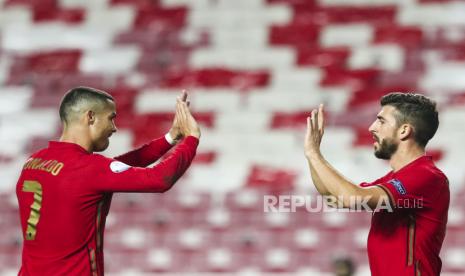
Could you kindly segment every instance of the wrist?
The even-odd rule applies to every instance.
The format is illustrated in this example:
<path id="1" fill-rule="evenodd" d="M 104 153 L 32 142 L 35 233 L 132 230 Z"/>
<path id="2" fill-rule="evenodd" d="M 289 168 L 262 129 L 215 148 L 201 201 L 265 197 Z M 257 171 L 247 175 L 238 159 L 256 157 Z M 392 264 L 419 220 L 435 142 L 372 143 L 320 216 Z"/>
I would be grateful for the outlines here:
<path id="1" fill-rule="evenodd" d="M 320 149 L 310 149 L 305 151 L 305 155 L 308 160 L 309 161 L 314 160 L 322 158 L 320 157 L 322 156 L 320 151 L 318 150 Z"/>
<path id="2" fill-rule="evenodd" d="M 191 133 L 187 136 L 192 136 L 198 139 L 200 138 L 200 133 Z"/>
<path id="3" fill-rule="evenodd" d="M 193 130 L 189 132 L 188 135 L 188 136 L 192 136 L 197 138 L 198 139 L 200 138 L 201 134 L 202 133 L 198 130 Z"/>
<path id="4" fill-rule="evenodd" d="M 177 142 L 177 141 L 174 137 L 173 139 L 173 134 L 172 136 L 171 131 L 167 133 L 166 132 L 165 137 L 166 141 L 171 145 L 175 145 Z"/>

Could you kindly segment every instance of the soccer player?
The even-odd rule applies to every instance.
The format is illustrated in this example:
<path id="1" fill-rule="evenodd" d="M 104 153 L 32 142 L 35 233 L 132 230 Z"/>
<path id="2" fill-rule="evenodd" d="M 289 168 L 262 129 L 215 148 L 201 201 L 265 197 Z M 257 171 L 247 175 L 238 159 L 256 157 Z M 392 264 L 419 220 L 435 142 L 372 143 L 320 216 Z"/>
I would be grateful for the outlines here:
<path id="1" fill-rule="evenodd" d="M 18 275 L 89 275 L 96 276 L 104 274 L 103 251 L 103 235 L 106 217 L 109 211 L 113 192 L 135 192 L 154 193 L 168 191 L 188 168 L 195 155 L 200 136 L 200 128 L 190 112 L 188 106 L 187 95 L 185 91 L 177 98 L 175 115 L 172 127 L 165 137 L 158 138 L 135 150 L 111 159 L 95 153 L 105 150 L 109 144 L 109 137 L 117 130 L 114 122 L 116 115 L 115 102 L 112 96 L 105 92 L 85 87 L 79 87 L 71 90 L 65 95 L 61 103 L 59 112 L 64 128 L 60 141 L 51 141 L 48 147 L 33 154 L 24 165 L 16 187 L 21 222 L 24 240 L 22 256 L 22 265 Z M 173 153 L 152 168 L 145 168 L 165 154 L 176 143 L 178 143 Z"/>
<path id="2" fill-rule="evenodd" d="M 422 95 L 407 93 L 391 93 L 381 98 L 381 110 L 369 129 L 374 139 L 374 151 L 377 158 L 388 160 L 392 170 L 384 176 L 373 182 L 356 185 L 345 178 L 326 161 L 320 151 L 320 145 L 324 131 L 324 118 L 322 105 L 307 118 L 307 130 L 304 147 L 313 183 L 320 194 L 336 196 L 344 207 L 353 207 L 354 196 L 366 200 L 370 209 L 375 209 L 379 202 L 388 202 L 392 208 L 380 208 L 374 212 L 368 239 L 368 253 L 371 272 L 373 276 L 412 275 L 439 275 L 441 270 L 440 251 L 445 235 L 450 195 L 447 178 L 434 164 L 430 156 L 425 156 L 425 147 L 437 130 L 439 123 L 435 102 Z"/>

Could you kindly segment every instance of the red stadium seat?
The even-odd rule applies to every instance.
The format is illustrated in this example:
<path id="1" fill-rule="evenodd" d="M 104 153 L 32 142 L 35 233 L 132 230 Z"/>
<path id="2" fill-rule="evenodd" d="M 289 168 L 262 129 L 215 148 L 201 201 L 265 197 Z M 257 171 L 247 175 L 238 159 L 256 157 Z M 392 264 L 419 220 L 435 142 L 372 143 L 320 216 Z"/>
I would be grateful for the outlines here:
<path id="1" fill-rule="evenodd" d="M 58 21 L 75 24 L 82 23 L 84 19 L 84 11 L 81 9 L 57 9 L 41 8 L 34 10 L 33 20 L 36 22 L 41 22 Z"/>
<path id="2" fill-rule="evenodd" d="M 376 86 L 377 81 L 381 72 L 377 69 L 369 69 L 349 70 L 328 68 L 325 71 L 325 75 L 321 81 L 321 86 L 335 86 L 339 85 L 352 87 L 355 90 L 366 87 L 371 87 Z"/>
<path id="3" fill-rule="evenodd" d="M 253 165 L 245 184 L 249 187 L 262 187 L 266 189 L 275 190 L 286 190 L 291 189 L 294 185 L 296 175 L 293 171 L 289 171 L 277 168 L 261 166 L 257 165 Z"/>
<path id="4" fill-rule="evenodd" d="M 465 93 L 459 93 L 452 95 L 448 103 L 448 105 L 460 105 L 458 106 L 465 104 Z"/>
<path id="5" fill-rule="evenodd" d="M 134 124 L 134 120 L 135 115 L 133 111 L 134 109 L 134 104 L 135 98 L 138 92 L 136 89 L 128 87 L 120 86 L 115 88 L 103 89 L 112 95 L 116 101 L 117 115 L 116 121 L 117 127 L 127 128 Z"/>
<path id="6" fill-rule="evenodd" d="M 45 74 L 48 73 L 52 73 L 56 72 L 61 73 L 66 73 L 70 74 L 78 72 L 79 62 L 82 55 L 81 50 L 61 50 L 45 52 L 35 53 L 28 56 L 20 57 L 17 58 L 15 64 L 13 64 L 12 71 L 22 71 L 22 72 L 26 71 Z"/>
<path id="7" fill-rule="evenodd" d="M 297 64 L 300 66 L 305 66 L 309 65 L 324 68 L 331 67 L 342 68 L 346 67 L 347 60 L 350 54 L 350 49 L 342 47 L 334 48 L 318 48 L 306 47 L 302 47 L 297 49 Z"/>
<path id="8" fill-rule="evenodd" d="M 319 36 L 319 26 L 312 24 L 291 24 L 293 25 L 276 26 L 272 26 L 270 32 L 270 36 L 269 40 L 270 44 L 275 45 L 288 45 L 292 46 L 315 45 L 317 44 Z"/>
<path id="9" fill-rule="evenodd" d="M 179 28 L 183 27 L 186 23 L 187 10 L 185 7 L 167 8 L 161 8 L 158 7 L 154 8 L 145 8 L 139 9 L 134 23 L 134 28 Z"/>
<path id="10" fill-rule="evenodd" d="M 29 7 L 33 9 L 39 7 L 47 8 L 51 9 L 56 8 L 58 4 L 56 0 L 52 0 L 40 1 L 40 2 L 33 0 L 8 0 L 4 2 L 5 7 L 6 6 L 24 6 Z"/>
<path id="11" fill-rule="evenodd" d="M 388 26 L 381 26 L 376 28 L 375 32 L 374 43 L 394 43 L 394 44 L 409 48 L 416 48 L 421 47 L 421 43 L 423 42 L 423 33 L 421 29 L 417 27 L 413 27 L 395 26 L 390 25 Z"/>
<path id="12" fill-rule="evenodd" d="M 407 87 L 394 87 L 376 88 L 372 88 L 368 87 L 367 89 L 358 90 L 353 93 L 350 101 L 349 102 L 349 106 L 354 107 L 365 106 L 369 104 L 377 103 L 381 97 L 389 93 L 402 91 L 407 92 L 415 91 L 417 90 Z"/>
<path id="13" fill-rule="evenodd" d="M 302 128 L 306 126 L 306 119 L 309 115 L 309 112 L 303 111 L 299 112 L 293 113 L 288 113 L 278 112 L 274 114 L 273 113 L 273 118 L 271 123 L 271 127 L 274 129 L 287 128 Z"/>
<path id="14" fill-rule="evenodd" d="M 111 0 L 110 3 L 110 4 L 115 6 L 120 5 L 131 5 L 138 8 L 139 9 L 151 8 L 160 6 L 159 0 L 135 0 L 137 1 L 129 0 Z"/>
<path id="15" fill-rule="evenodd" d="M 311 7 L 306 9 L 306 4 L 294 5 L 295 14 L 294 19 L 295 22 L 311 22 L 319 24 L 335 24 L 363 22 L 375 25 L 391 25 L 394 21 L 397 10 L 395 6 L 360 7 L 345 6 L 318 8 Z"/>
<path id="16" fill-rule="evenodd" d="M 213 151 L 210 151 L 206 152 L 201 152 L 197 153 L 196 157 L 193 162 L 193 164 L 206 165 L 208 165 L 214 163 L 217 158 L 218 153 Z"/>
<path id="17" fill-rule="evenodd" d="M 268 3 L 273 4 L 280 4 L 293 5 L 291 6 L 298 5 L 305 5 L 309 7 L 316 7 L 318 4 L 316 0 L 267 0 Z"/>
<path id="18" fill-rule="evenodd" d="M 245 72 L 215 68 L 210 69 L 203 69 L 195 71 L 189 71 L 185 72 L 181 71 L 177 72 L 169 72 L 163 77 L 161 86 L 169 88 L 182 86 L 187 87 L 205 87 L 210 88 L 219 87 L 217 88 L 226 87 L 241 87 L 245 85 L 250 88 L 257 87 L 262 87 L 267 85 L 270 77 L 268 73 L 263 71 L 253 72 Z"/>

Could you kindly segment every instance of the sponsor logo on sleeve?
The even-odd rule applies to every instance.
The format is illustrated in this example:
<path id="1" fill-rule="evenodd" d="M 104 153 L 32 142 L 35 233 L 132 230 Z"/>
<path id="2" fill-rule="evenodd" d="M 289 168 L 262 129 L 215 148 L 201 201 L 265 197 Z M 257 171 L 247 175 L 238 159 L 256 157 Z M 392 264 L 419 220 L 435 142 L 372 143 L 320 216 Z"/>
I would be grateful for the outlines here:
<path id="1" fill-rule="evenodd" d="M 391 179 L 393 180 L 389 180 L 388 183 L 392 184 L 395 188 L 398 193 L 402 195 L 405 195 L 407 193 L 405 188 L 401 181 L 400 181 L 397 179 Z"/>
<path id="2" fill-rule="evenodd" d="M 112 172 L 116 173 L 120 173 L 125 171 L 132 167 L 122 162 L 118 161 L 114 161 L 110 163 L 110 168 Z"/>

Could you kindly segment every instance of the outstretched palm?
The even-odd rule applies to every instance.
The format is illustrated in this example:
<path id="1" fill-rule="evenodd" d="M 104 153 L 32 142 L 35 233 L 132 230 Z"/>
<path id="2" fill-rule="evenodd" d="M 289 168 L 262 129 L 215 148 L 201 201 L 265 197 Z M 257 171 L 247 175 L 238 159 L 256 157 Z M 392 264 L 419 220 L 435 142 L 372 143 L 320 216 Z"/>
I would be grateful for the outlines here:
<path id="1" fill-rule="evenodd" d="M 323 113 L 324 108 L 323 104 L 320 104 L 319 108 L 312 110 L 311 115 L 307 119 L 307 129 L 304 146 L 305 150 L 305 156 L 309 157 L 314 154 L 319 153 L 321 141 L 324 133 L 324 111 Z"/>

